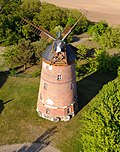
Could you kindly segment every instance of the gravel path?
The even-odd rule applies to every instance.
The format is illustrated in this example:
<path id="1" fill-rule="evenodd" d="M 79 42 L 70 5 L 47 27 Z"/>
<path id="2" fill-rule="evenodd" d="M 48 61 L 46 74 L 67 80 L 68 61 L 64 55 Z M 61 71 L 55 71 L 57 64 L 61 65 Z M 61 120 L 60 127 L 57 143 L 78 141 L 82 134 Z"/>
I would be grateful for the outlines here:
<path id="1" fill-rule="evenodd" d="M 0 152 L 61 152 L 59 150 L 49 145 L 44 145 L 39 143 L 35 143 L 29 144 L 31 143 L 27 143 L 25 144 L 20 144 L 8 145 L 0 146 Z"/>

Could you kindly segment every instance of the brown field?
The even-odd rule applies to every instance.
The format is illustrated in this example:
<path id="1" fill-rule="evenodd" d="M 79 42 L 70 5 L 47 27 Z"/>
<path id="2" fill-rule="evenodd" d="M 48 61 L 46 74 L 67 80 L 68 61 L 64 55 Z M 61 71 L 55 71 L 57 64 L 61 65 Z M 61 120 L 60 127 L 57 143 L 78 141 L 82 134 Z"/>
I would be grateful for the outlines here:
<path id="1" fill-rule="evenodd" d="M 41 0 L 41 2 L 45 2 L 46 1 L 46 2 L 54 4 L 61 7 L 71 8 L 78 9 L 83 9 L 83 8 L 89 12 L 89 14 L 87 16 L 88 19 L 92 21 L 98 21 L 103 20 L 107 21 L 110 25 L 120 25 L 120 0 L 45 0 Z"/>

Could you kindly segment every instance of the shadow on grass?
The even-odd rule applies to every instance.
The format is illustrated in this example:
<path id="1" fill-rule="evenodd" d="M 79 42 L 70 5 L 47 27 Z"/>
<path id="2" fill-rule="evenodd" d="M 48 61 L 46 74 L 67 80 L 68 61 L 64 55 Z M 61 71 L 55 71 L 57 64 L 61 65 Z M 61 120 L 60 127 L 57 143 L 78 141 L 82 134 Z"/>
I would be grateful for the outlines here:
<path id="1" fill-rule="evenodd" d="M 56 129 L 57 129 L 56 125 L 55 127 L 53 127 L 44 132 L 44 133 L 33 142 L 32 143 L 30 146 L 25 145 L 18 150 L 17 152 L 39 152 L 40 151 L 49 145 L 51 142 L 49 139 L 50 137 L 54 135 L 57 131 Z"/>
<path id="2" fill-rule="evenodd" d="M 9 75 L 9 71 L 3 71 L 1 72 L 0 73 L 0 89 L 6 81 Z"/>
<path id="3" fill-rule="evenodd" d="M 83 79 L 77 82 L 77 86 L 78 100 L 78 111 L 79 111 L 91 101 L 98 93 L 98 92 L 102 89 L 103 85 L 107 84 L 108 82 L 116 78 L 114 77 L 116 76 L 114 76 L 109 73 L 102 73 L 96 72 L 90 75 L 91 76 L 86 77 Z"/>
<path id="4" fill-rule="evenodd" d="M 12 100 L 9 100 L 5 102 L 2 101 L 4 100 L 0 100 L 0 115 L 2 111 L 3 111 L 5 103 L 6 105 L 7 103 L 12 101 L 14 99 L 10 99 Z"/>

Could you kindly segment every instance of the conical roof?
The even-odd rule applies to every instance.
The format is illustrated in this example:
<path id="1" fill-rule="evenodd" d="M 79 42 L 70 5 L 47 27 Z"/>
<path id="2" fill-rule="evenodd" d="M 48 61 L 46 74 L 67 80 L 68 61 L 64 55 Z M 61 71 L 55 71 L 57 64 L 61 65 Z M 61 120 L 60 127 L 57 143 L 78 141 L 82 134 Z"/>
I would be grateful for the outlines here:
<path id="1" fill-rule="evenodd" d="M 75 55 L 75 51 L 78 49 L 73 46 L 69 44 L 65 44 L 65 48 L 67 59 L 67 64 L 69 64 L 75 61 L 76 57 Z M 42 54 L 43 59 L 47 61 L 47 62 L 51 62 L 54 56 L 53 44 L 51 44 L 47 47 L 46 51 Z"/>

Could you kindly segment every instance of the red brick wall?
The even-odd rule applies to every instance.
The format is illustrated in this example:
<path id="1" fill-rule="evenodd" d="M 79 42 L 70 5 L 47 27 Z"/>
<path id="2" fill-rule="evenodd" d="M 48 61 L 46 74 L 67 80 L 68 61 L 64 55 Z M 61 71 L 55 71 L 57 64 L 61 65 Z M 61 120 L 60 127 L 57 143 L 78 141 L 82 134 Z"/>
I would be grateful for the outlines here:
<path id="1" fill-rule="evenodd" d="M 75 111 L 74 110 L 73 108 L 73 104 L 76 100 L 76 83 L 75 70 L 75 66 L 74 64 L 63 66 L 57 66 L 51 65 L 51 66 L 43 61 L 41 76 L 40 83 L 40 87 L 38 97 L 38 110 L 42 112 L 42 113 L 46 113 L 46 109 L 48 106 L 50 110 L 49 115 L 55 115 L 55 116 L 59 114 L 60 115 L 66 115 L 67 111 L 67 107 L 71 105 L 72 104 L 71 112 Z M 57 80 L 58 75 L 61 75 L 62 80 Z M 42 102 L 43 104 L 40 103 Z M 44 103 L 44 107 L 43 105 Z"/>

